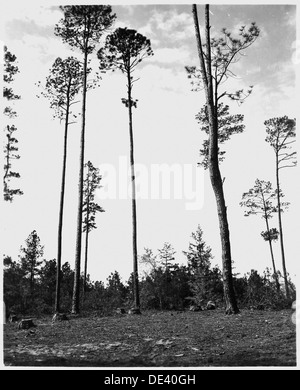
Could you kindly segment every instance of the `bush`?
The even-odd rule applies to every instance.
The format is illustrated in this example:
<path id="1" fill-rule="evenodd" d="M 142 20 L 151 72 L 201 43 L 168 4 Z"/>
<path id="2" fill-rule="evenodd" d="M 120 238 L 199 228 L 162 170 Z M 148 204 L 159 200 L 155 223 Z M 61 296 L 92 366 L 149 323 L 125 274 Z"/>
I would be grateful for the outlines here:
<path id="1" fill-rule="evenodd" d="M 275 280 L 268 267 L 261 276 L 257 271 L 253 270 L 242 278 L 235 279 L 234 281 L 235 289 L 239 305 L 246 308 L 281 310 L 286 308 L 290 308 L 292 301 L 296 299 L 296 292 L 295 287 L 291 281 L 289 281 L 290 292 L 292 298 L 288 300 L 285 295 L 282 286 L 278 291 Z M 278 273 L 278 280 L 282 279 L 280 273 Z"/>

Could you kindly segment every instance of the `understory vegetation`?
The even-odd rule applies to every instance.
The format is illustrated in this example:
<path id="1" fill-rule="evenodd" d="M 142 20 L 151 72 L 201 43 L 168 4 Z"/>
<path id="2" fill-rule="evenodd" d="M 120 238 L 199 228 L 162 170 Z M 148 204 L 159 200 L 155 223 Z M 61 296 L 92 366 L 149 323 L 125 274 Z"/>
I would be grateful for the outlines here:
<path id="1" fill-rule="evenodd" d="M 221 309 L 224 305 L 222 275 L 218 267 L 209 267 L 204 270 L 198 269 L 196 273 L 191 266 L 175 264 L 166 269 L 161 265 L 140 277 L 141 310 L 182 310 L 189 309 L 200 310 L 205 308 L 208 301 L 212 301 Z M 35 276 L 32 283 L 28 269 L 21 261 L 13 261 L 9 256 L 4 259 L 4 299 L 6 307 L 7 317 L 12 313 L 22 315 L 37 315 L 52 314 L 55 302 L 56 260 L 44 260 L 35 271 Z M 116 309 L 129 310 L 132 306 L 132 299 L 133 289 L 132 276 L 124 283 L 116 270 L 108 276 L 106 282 L 89 280 L 89 275 L 86 280 L 86 292 L 83 291 L 83 275 L 81 279 L 81 304 L 83 313 L 89 313 L 96 312 L 100 315 L 106 316 L 114 313 Z M 261 275 L 255 269 L 242 276 L 234 275 L 234 287 L 240 308 L 267 309 L 279 310 L 291 307 L 291 301 L 285 298 L 283 287 L 278 291 L 275 280 L 268 268 Z M 68 313 L 71 307 L 74 275 L 69 263 L 65 262 L 62 267 L 61 276 L 61 311 Z M 293 301 L 296 297 L 295 285 L 289 280 L 290 292 Z M 278 277 L 282 285 L 283 279 L 279 272 Z"/>

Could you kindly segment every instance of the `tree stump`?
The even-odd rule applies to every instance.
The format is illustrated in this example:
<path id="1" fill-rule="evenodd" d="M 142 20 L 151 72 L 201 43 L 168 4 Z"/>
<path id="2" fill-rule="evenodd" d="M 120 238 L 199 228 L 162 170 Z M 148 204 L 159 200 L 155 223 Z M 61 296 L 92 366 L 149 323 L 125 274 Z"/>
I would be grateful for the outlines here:
<path id="1" fill-rule="evenodd" d="M 125 314 L 126 312 L 124 308 L 117 308 L 116 311 L 117 314 Z"/>
<path id="2" fill-rule="evenodd" d="M 52 319 L 52 322 L 60 321 L 64 321 L 69 320 L 69 319 L 65 313 L 55 313 Z"/>
<path id="3" fill-rule="evenodd" d="M 10 314 L 9 318 L 9 322 L 18 322 L 18 318 L 17 315 L 13 314 Z"/>
<path id="4" fill-rule="evenodd" d="M 129 308 L 128 314 L 132 315 L 135 314 L 141 314 L 141 312 L 139 308 L 131 308 L 130 310 Z"/>
<path id="5" fill-rule="evenodd" d="M 18 327 L 18 329 L 28 329 L 32 327 L 36 327 L 36 325 L 34 324 L 32 319 L 23 319 L 19 322 Z"/>
<path id="6" fill-rule="evenodd" d="M 214 302 L 210 301 L 209 300 L 206 306 L 207 311 L 208 310 L 212 310 L 216 309 L 216 306 Z"/>
<path id="7" fill-rule="evenodd" d="M 202 307 L 200 306 L 192 305 L 189 307 L 189 311 L 197 312 L 198 311 L 202 311 Z"/>

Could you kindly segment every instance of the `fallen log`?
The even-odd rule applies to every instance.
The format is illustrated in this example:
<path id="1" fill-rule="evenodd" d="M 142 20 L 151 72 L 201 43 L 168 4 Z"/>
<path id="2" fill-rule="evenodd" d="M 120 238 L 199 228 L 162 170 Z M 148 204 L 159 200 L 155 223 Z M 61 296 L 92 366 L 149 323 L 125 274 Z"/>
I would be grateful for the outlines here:
<path id="1" fill-rule="evenodd" d="M 18 329 L 28 329 L 32 327 L 36 327 L 37 325 L 34 324 L 32 319 L 23 319 L 19 322 L 18 327 Z"/>

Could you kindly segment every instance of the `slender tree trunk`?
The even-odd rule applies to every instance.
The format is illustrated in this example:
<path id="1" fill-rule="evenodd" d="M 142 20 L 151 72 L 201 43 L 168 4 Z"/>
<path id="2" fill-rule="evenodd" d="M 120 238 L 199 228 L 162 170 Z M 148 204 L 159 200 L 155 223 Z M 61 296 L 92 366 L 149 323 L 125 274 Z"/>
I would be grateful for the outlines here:
<path id="1" fill-rule="evenodd" d="M 268 239 L 270 250 L 271 256 L 273 269 L 274 279 L 275 277 L 276 288 L 278 292 L 280 289 L 280 285 L 278 280 L 277 269 L 276 271 L 274 256 L 273 252 L 272 241 L 270 236 L 270 232 L 268 220 L 266 217 L 266 224 L 269 240 Z"/>
<path id="2" fill-rule="evenodd" d="M 159 294 L 160 309 L 162 312 L 163 309 L 162 296 L 163 295 Z"/>
<path id="3" fill-rule="evenodd" d="M 65 183 L 66 170 L 67 150 L 68 128 L 70 103 L 69 94 L 71 86 L 71 81 L 70 79 L 67 92 L 66 113 L 65 121 L 64 142 L 63 155 L 62 178 L 61 182 L 60 203 L 59 215 L 58 232 L 58 237 L 57 258 L 56 281 L 55 299 L 55 303 L 54 312 L 59 314 L 60 308 L 60 298 L 61 276 L 61 268 L 62 246 L 62 237 L 63 219 L 64 205 Z"/>
<path id="4" fill-rule="evenodd" d="M 285 257 L 284 246 L 283 237 L 282 220 L 281 216 L 280 197 L 280 192 L 279 171 L 279 160 L 278 151 L 276 154 L 276 174 L 277 194 L 278 215 L 279 228 L 280 242 L 281 253 L 282 257 L 282 264 L 284 281 L 285 285 L 286 297 L 289 301 L 290 298 L 288 282 L 286 267 Z"/>
<path id="5" fill-rule="evenodd" d="M 85 249 L 84 268 L 83 287 L 83 302 L 85 298 L 86 286 L 87 267 L 88 251 L 88 244 L 89 224 L 89 202 L 91 194 L 90 192 L 90 188 L 89 183 L 90 185 L 89 176 L 89 166 L 88 168 L 87 177 L 86 206 L 86 224 L 85 229 L 86 227 L 85 244 Z"/>
<path id="6" fill-rule="evenodd" d="M 222 179 L 219 167 L 218 150 L 218 117 L 217 109 L 218 101 L 214 102 L 214 98 L 213 83 L 211 71 L 210 25 L 209 20 L 209 5 L 205 5 L 205 21 L 206 59 L 204 56 L 202 46 L 197 13 L 197 6 L 193 3 L 193 12 L 200 66 L 205 93 L 208 111 L 209 127 L 209 173 L 212 186 L 216 200 L 219 224 L 222 252 L 223 284 L 226 314 L 235 314 L 239 312 L 233 287 L 232 268 L 231 252 L 229 231 L 227 215 L 227 208 L 225 202 Z"/>
<path id="7" fill-rule="evenodd" d="M 34 300 L 34 276 L 33 271 L 31 271 L 30 280 L 30 293 L 31 303 L 33 306 Z"/>
<path id="8" fill-rule="evenodd" d="M 222 255 L 223 279 L 224 296 L 226 308 L 226 314 L 235 314 L 239 312 L 237 305 L 233 284 L 232 269 L 231 251 L 230 240 L 230 236 L 227 217 L 227 210 L 224 197 L 222 181 L 221 176 L 218 169 L 215 165 L 215 161 L 210 162 L 210 176 L 212 185 L 215 195 L 217 205 L 217 209 L 219 221 L 220 237 L 221 237 Z"/>
<path id="9" fill-rule="evenodd" d="M 196 5 L 193 5 L 193 12 L 198 51 L 202 76 L 205 92 L 208 111 L 209 125 L 209 170 L 210 178 L 216 201 L 222 250 L 223 284 L 225 304 L 226 306 L 226 314 L 235 314 L 239 312 L 236 300 L 233 284 L 230 238 L 227 215 L 227 208 L 225 202 L 222 178 L 219 168 L 218 151 L 218 130 L 217 101 L 214 102 L 214 96 L 211 69 L 210 27 L 209 18 L 209 6 L 205 5 L 205 17 L 206 47 L 207 50 L 205 62 L 201 41 Z"/>
<path id="10" fill-rule="evenodd" d="M 134 299 L 134 305 L 135 309 L 139 309 L 140 307 L 139 291 L 138 268 L 137 243 L 137 228 L 136 205 L 136 197 L 135 178 L 134 155 L 133 125 L 132 124 L 132 99 L 131 94 L 132 84 L 131 80 L 130 69 L 127 73 L 128 89 L 128 101 L 129 123 L 130 147 L 130 154 L 131 176 L 132 198 L 132 224 L 133 230 L 132 234 L 133 252 L 133 277 Z"/>
<path id="11" fill-rule="evenodd" d="M 273 252 L 272 241 L 270 235 L 270 230 L 269 225 L 267 211 L 266 213 L 267 206 L 265 202 L 265 199 L 263 191 L 261 189 L 261 194 L 263 203 L 264 211 L 264 218 L 266 222 L 266 226 L 269 239 L 268 241 L 269 243 L 270 250 L 272 262 L 274 278 L 275 278 L 276 288 L 279 293 L 280 287 L 280 285 L 278 279 L 277 271 L 275 265 L 274 255 Z"/>
<path id="12" fill-rule="evenodd" d="M 87 60 L 88 55 L 87 50 L 84 55 L 83 80 L 83 86 L 82 109 L 82 120 L 81 133 L 80 148 L 79 171 L 78 196 L 78 205 L 77 226 L 76 241 L 75 264 L 74 281 L 72 303 L 72 314 L 79 314 L 80 290 L 80 270 L 81 250 L 82 228 L 82 216 L 83 194 L 83 183 L 84 161 L 85 134 L 86 99 L 87 87 Z"/>
<path id="13" fill-rule="evenodd" d="M 85 240 L 85 253 L 84 270 L 83 287 L 83 300 L 85 299 L 86 287 L 87 270 L 88 252 L 88 236 L 89 232 L 87 227 L 86 231 Z"/>

